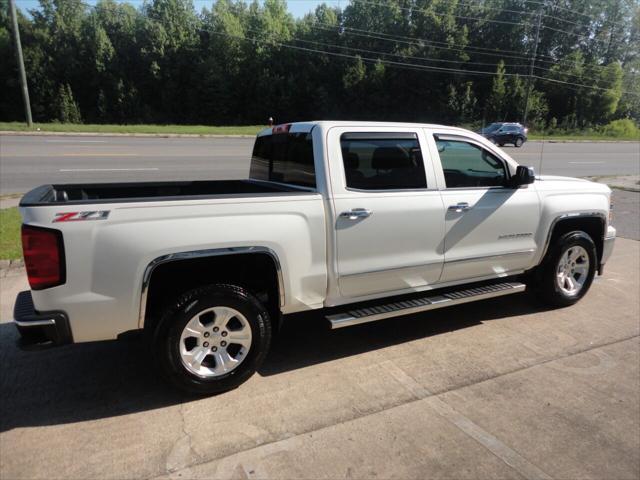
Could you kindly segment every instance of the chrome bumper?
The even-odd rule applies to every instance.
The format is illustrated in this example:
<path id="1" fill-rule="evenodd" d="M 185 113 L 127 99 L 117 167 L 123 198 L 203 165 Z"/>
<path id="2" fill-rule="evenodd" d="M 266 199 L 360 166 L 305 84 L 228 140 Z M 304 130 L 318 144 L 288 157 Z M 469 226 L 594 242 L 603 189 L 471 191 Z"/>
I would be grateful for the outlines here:
<path id="1" fill-rule="evenodd" d="M 616 237 L 616 230 L 613 226 L 608 226 L 607 232 L 603 241 L 603 249 L 602 256 L 600 264 L 600 269 L 606 263 L 612 254 Z"/>

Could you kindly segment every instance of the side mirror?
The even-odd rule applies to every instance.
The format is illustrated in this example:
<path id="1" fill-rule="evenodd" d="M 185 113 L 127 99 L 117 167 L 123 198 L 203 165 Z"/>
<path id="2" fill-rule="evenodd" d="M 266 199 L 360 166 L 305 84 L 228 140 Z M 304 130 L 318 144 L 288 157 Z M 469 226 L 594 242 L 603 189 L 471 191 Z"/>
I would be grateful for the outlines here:
<path id="1" fill-rule="evenodd" d="M 514 188 L 524 185 L 532 184 L 535 180 L 535 175 L 534 168 L 526 166 L 519 165 L 516 170 L 515 174 L 512 178 L 512 184 Z"/>

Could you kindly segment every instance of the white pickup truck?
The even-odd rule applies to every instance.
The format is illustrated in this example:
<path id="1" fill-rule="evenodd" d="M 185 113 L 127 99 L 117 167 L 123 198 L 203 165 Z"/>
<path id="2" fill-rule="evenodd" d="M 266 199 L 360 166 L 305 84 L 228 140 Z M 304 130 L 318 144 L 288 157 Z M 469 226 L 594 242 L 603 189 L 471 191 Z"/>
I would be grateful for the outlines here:
<path id="1" fill-rule="evenodd" d="M 302 312 L 319 312 L 336 328 L 520 292 L 529 284 L 546 303 L 568 307 L 583 297 L 612 252 L 616 231 L 610 224 L 610 191 L 606 186 L 574 178 L 534 176 L 533 169 L 519 165 L 499 148 L 477 134 L 459 128 L 420 124 L 323 121 L 282 125 L 265 129 L 256 138 L 248 180 L 141 183 L 44 185 L 26 194 L 21 201 L 23 251 L 31 290 L 18 294 L 14 315 L 23 347 L 39 348 L 52 345 L 113 339 L 132 330 L 144 330 L 160 369 L 175 386 L 192 392 L 213 393 L 236 387 L 252 375 L 264 359 L 282 318 Z"/>

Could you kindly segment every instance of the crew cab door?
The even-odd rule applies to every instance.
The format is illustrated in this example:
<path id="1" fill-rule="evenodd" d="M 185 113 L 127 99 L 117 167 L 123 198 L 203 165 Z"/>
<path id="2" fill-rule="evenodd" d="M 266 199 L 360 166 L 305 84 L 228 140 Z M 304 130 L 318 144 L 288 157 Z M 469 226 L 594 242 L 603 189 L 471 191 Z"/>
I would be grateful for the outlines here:
<path id="1" fill-rule="evenodd" d="M 441 191 L 445 210 L 445 230 L 443 239 L 444 265 L 441 282 L 447 282 L 503 276 L 520 272 L 530 266 L 535 254 L 534 234 L 540 221 L 539 198 L 533 184 L 514 188 L 509 186 L 510 173 L 507 161 L 475 139 L 459 135 L 436 134 L 429 136 L 441 160 L 436 168 L 442 187 Z"/>
<path id="2" fill-rule="evenodd" d="M 335 240 L 335 278 L 339 295 L 344 298 L 349 298 L 386 295 L 392 292 L 407 292 L 423 289 L 439 280 L 443 262 L 441 243 L 444 231 L 444 211 L 431 160 L 424 145 L 424 134 L 420 128 L 334 127 L 328 131 L 328 156 L 333 192 L 333 221 Z"/>

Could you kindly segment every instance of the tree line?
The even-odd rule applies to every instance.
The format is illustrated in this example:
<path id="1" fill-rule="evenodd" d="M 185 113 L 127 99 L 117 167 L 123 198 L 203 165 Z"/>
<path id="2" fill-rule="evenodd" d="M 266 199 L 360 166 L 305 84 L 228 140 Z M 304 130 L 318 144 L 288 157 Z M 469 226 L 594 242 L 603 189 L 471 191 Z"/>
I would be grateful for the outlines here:
<path id="1" fill-rule="evenodd" d="M 640 119 L 640 2 L 636 0 L 452 0 L 333 0 L 301 18 L 292 17 L 284 0 L 245 1 L 151 0 L 138 4 L 99 0 L 93 6 L 80 0 L 41 0 L 20 13 L 19 22 L 34 120 L 97 123 L 261 124 L 270 115 L 278 121 L 313 119 L 356 119 L 471 123 L 521 120 L 527 102 L 529 125 L 571 129 L 600 125 L 619 118 Z M 0 0 L 0 119 L 12 121 L 24 119 L 6 0 Z"/>

